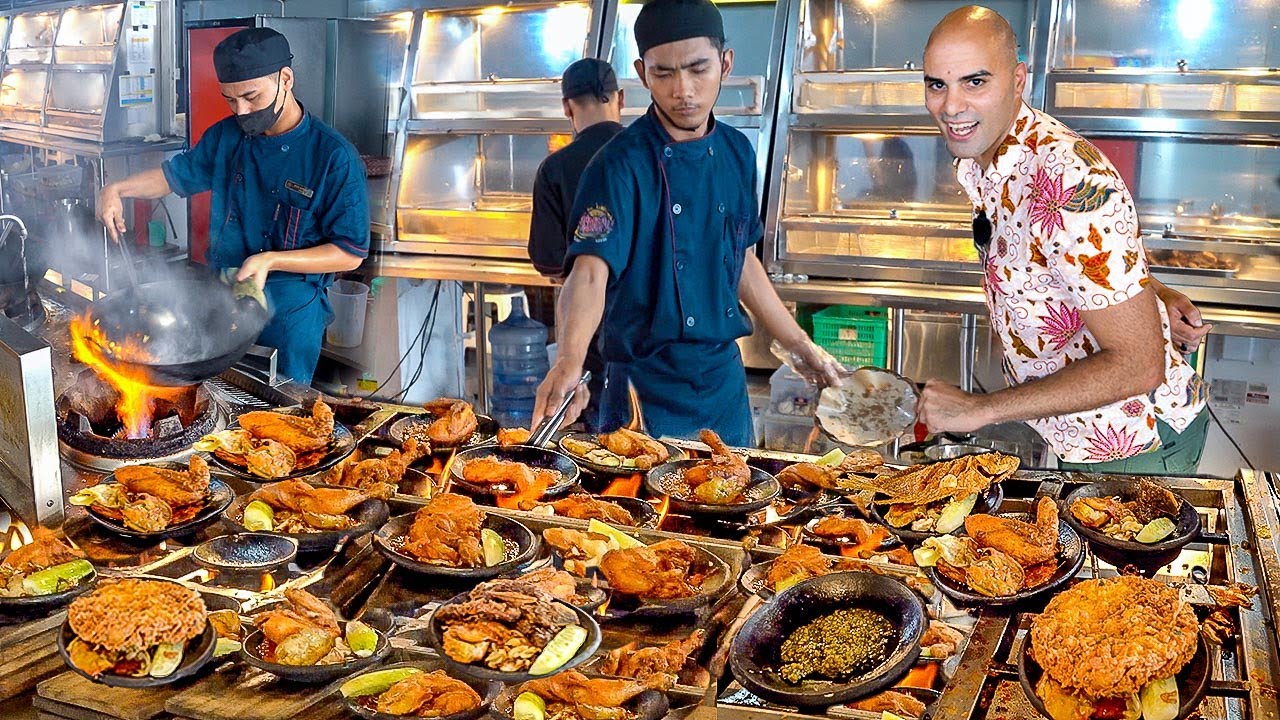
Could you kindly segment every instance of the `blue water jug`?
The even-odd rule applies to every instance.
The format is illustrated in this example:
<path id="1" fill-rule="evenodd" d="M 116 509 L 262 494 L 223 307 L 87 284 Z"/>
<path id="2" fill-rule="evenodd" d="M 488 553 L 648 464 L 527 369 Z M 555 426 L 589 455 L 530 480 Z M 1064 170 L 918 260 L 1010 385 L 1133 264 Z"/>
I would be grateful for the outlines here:
<path id="1" fill-rule="evenodd" d="M 522 297 L 512 299 L 512 310 L 507 319 L 494 325 L 489 332 L 492 380 L 489 406 L 496 421 L 503 427 L 530 427 L 537 388 L 550 369 L 547 351 L 548 330 L 546 326 L 526 315 Z"/>

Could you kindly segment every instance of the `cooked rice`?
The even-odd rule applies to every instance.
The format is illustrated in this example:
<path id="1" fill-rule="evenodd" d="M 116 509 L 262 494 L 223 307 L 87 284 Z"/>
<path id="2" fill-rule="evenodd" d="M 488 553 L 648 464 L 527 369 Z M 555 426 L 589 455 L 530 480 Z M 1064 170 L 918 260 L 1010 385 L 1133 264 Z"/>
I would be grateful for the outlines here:
<path id="1" fill-rule="evenodd" d="M 148 648 L 164 642 L 175 643 L 184 642 L 202 633 L 206 625 L 206 611 L 203 601 L 197 592 L 172 582 L 136 579 L 122 579 L 102 582 L 92 592 L 73 601 L 68 609 L 68 619 L 72 630 L 80 639 L 112 651 L 134 651 Z"/>

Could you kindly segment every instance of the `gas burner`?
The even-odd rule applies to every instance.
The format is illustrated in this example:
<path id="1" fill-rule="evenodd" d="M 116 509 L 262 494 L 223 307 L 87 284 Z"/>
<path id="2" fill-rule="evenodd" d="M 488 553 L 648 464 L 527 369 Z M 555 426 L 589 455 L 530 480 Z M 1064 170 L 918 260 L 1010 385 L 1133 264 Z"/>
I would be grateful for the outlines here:
<path id="1" fill-rule="evenodd" d="M 177 397 L 157 399 L 149 436 L 144 438 L 128 438 L 116 410 L 117 393 L 91 371 L 82 372 L 76 383 L 58 398 L 57 407 L 59 444 L 64 457 L 72 463 L 92 471 L 109 471 L 128 463 L 181 460 L 192 454 L 191 446 L 204 435 L 224 429 L 228 418 L 203 384 L 185 388 Z"/>

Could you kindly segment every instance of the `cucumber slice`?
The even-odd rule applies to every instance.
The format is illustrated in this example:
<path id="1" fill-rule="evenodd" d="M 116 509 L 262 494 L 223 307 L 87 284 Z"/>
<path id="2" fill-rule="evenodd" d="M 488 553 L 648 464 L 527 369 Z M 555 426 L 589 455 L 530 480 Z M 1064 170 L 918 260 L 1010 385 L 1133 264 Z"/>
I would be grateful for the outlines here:
<path id="1" fill-rule="evenodd" d="M 148 674 L 153 677 L 162 678 L 171 675 L 178 667 L 182 661 L 185 643 L 160 643 L 153 654 Z"/>
<path id="2" fill-rule="evenodd" d="M 413 667 L 403 667 L 380 670 L 361 675 L 344 682 L 340 687 L 341 694 L 345 697 L 360 697 L 382 693 L 395 684 L 406 678 L 424 671 Z"/>
<path id="3" fill-rule="evenodd" d="M 481 529 L 481 537 L 485 563 L 487 567 L 491 567 L 503 562 L 506 558 L 506 547 L 505 542 L 501 536 L 495 531 L 488 528 Z"/>
<path id="4" fill-rule="evenodd" d="M 65 586 L 73 585 L 94 572 L 94 568 L 90 562 L 84 559 L 77 559 L 41 570 L 26 576 L 22 582 L 24 594 L 32 596 L 47 595 L 57 592 L 61 583 Z"/>
<path id="5" fill-rule="evenodd" d="M 934 529 L 938 533 L 949 534 L 962 526 L 966 517 L 972 512 L 978 497 L 977 493 L 972 493 L 962 498 L 949 502 L 942 510 Z"/>
<path id="6" fill-rule="evenodd" d="M 534 693 L 526 691 L 521 693 L 515 700 L 513 704 L 513 720 L 545 720 L 546 703 L 541 697 Z"/>
<path id="7" fill-rule="evenodd" d="M 1172 520 L 1166 517 L 1158 517 L 1151 521 L 1138 532 L 1135 538 L 1137 542 L 1148 544 L 1156 543 L 1164 539 L 1173 533 L 1176 527 Z"/>
<path id="8" fill-rule="evenodd" d="M 272 531 L 274 522 L 274 512 L 271 506 L 260 500 L 254 500 L 246 505 L 242 518 L 242 524 L 248 531 Z"/>
<path id="9" fill-rule="evenodd" d="M 216 641 L 213 657 L 218 658 L 233 654 L 239 653 L 242 646 L 241 642 L 230 638 L 218 637 Z"/>
<path id="10" fill-rule="evenodd" d="M 816 461 L 815 464 L 823 466 L 837 467 L 845 460 L 846 454 L 840 448 L 835 448 L 825 454 Z"/>
<path id="11" fill-rule="evenodd" d="M 1149 682 L 1140 689 L 1140 698 L 1143 717 L 1147 720 L 1174 720 L 1177 716 L 1180 709 L 1180 702 L 1179 691 L 1175 677 L 1166 677 Z"/>
<path id="12" fill-rule="evenodd" d="M 605 536 L 614 542 L 621 549 L 630 549 L 644 546 L 643 542 L 631 536 L 612 526 L 592 518 L 589 522 L 588 532 Z"/>
<path id="13" fill-rule="evenodd" d="M 569 661 L 575 655 L 585 642 L 588 636 L 587 630 L 579 625 L 570 625 L 561 629 L 542 650 L 529 668 L 529 673 L 533 675 L 546 675 L 559 669 Z"/>
<path id="14" fill-rule="evenodd" d="M 347 622 L 345 629 L 345 641 L 355 655 L 362 658 L 371 656 L 376 649 L 378 642 L 378 635 L 369 625 L 357 620 Z"/>

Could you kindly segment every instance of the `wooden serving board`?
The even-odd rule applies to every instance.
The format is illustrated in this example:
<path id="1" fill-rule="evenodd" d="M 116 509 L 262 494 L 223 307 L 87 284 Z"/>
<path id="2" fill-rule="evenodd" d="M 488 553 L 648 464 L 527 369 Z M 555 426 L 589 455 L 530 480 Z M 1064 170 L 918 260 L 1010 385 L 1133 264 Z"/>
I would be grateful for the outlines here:
<path id="1" fill-rule="evenodd" d="M 33 704 L 37 709 L 77 720 L 99 720 L 104 717 L 119 720 L 152 720 L 165 714 L 165 702 L 188 686 L 180 683 L 175 686 L 164 686 L 156 688 L 118 688 L 95 683 L 75 673 L 68 671 L 38 684 Z"/>
<path id="2" fill-rule="evenodd" d="M 312 685 L 282 681 L 269 673 L 235 662 L 225 664 L 196 683 L 167 698 L 163 709 L 176 716 L 204 720 L 289 720 L 295 717 L 313 718 L 317 716 L 310 708 L 336 695 L 342 679 L 327 685 Z"/>
<path id="3" fill-rule="evenodd" d="M 27 693 L 36 687 L 39 682 L 56 674 L 65 667 L 56 649 L 56 635 L 65 618 L 65 612 L 47 618 L 14 625 L 0 627 L 0 701 L 5 700 Z"/>

